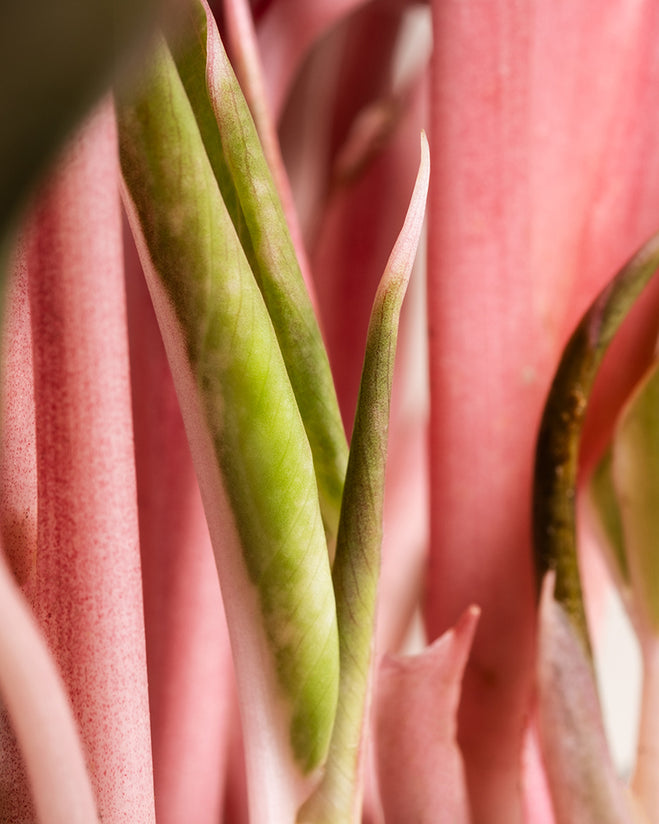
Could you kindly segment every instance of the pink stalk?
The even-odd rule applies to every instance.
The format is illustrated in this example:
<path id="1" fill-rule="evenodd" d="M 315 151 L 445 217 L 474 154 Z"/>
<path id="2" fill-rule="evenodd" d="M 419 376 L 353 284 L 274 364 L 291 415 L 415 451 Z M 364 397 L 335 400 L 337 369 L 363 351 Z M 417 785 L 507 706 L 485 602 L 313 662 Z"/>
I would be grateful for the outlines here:
<path id="1" fill-rule="evenodd" d="M 15 581 L 23 587 L 33 585 L 36 568 L 37 542 L 37 479 L 31 325 L 27 289 L 27 267 L 25 251 L 22 247 L 16 250 L 5 298 L 5 322 L 3 328 L 2 376 L 3 380 L 0 468 L 0 518 L 4 555 Z M 0 714 L 0 750 L 3 754 L 4 767 L 0 772 L 0 818 L 10 818 L 17 815 L 34 816 L 34 807 L 24 765 L 6 708 Z"/>
<path id="2" fill-rule="evenodd" d="M 376 623 L 376 650 L 380 653 L 399 651 L 405 640 L 421 596 L 425 568 L 427 561 L 428 531 L 427 433 L 425 423 L 417 419 L 400 424 L 391 430 L 391 441 L 386 478 L 384 508 L 384 528 Z"/>
<path id="3" fill-rule="evenodd" d="M 62 682 L 49 652 L 20 591 L 14 581 L 4 559 L 0 558 L 0 692 L 18 740 L 25 763 L 39 824 L 97 824 L 96 806 L 76 726 Z M 32 821 L 34 814 L 30 803 L 27 808 L 19 806 L 8 812 L 9 806 L 2 802 L 4 821 Z"/>
<path id="4" fill-rule="evenodd" d="M 542 588 L 537 669 L 538 705 L 538 727 L 548 784 L 550 788 L 556 824 L 628 824 L 642 820 L 635 817 L 629 798 L 611 763 L 605 736 L 593 670 L 584 648 L 563 608 L 553 598 L 554 578 L 552 574 L 547 576 Z"/>
<path id="5" fill-rule="evenodd" d="M 643 638 L 642 646 L 643 668 L 643 681 L 637 751 L 637 758 L 631 785 L 643 808 L 650 824 L 659 823 L 659 782 L 657 778 L 659 770 L 659 644 L 656 638 Z"/>
<path id="6" fill-rule="evenodd" d="M 520 4 L 443 1 L 432 3 L 435 52 L 431 98 L 434 174 L 431 189 L 429 245 L 429 302 L 431 381 L 431 560 L 427 606 L 428 630 L 433 638 L 451 625 L 469 602 L 484 608 L 464 684 L 459 738 L 464 754 L 475 822 L 520 822 L 519 762 L 523 731 L 529 708 L 533 646 L 534 590 L 529 539 L 531 474 L 537 428 L 543 401 L 565 337 L 595 292 L 659 221 L 659 187 L 642 167 L 658 154 L 648 142 L 656 126 L 656 104 L 659 97 L 656 50 L 649 51 L 657 30 L 657 7 L 650 3 L 558 3 Z"/>
<path id="7" fill-rule="evenodd" d="M 464 755 L 475 824 L 519 824 L 521 817 L 518 769 L 523 729 L 530 699 L 534 609 L 529 520 L 532 454 L 542 395 L 535 376 L 549 371 L 540 344 L 529 351 L 538 323 L 529 308 L 533 306 L 532 283 L 525 264 L 528 214 L 525 175 L 527 165 L 526 110 L 528 16 L 500 3 L 473 3 L 467 8 L 455 2 L 433 4 L 435 51 L 433 71 L 431 145 L 439 166 L 434 168 L 429 214 L 429 307 L 431 375 L 431 558 L 426 609 L 429 635 L 435 637 L 453 623 L 468 603 L 476 603 L 484 609 L 464 683 L 458 736 Z M 505 58 L 507 74 L 499 68 Z"/>
<path id="8" fill-rule="evenodd" d="M 99 815 L 106 824 L 149 824 L 154 818 L 143 616 L 129 382 L 115 124 L 112 109 L 105 105 L 69 146 L 60 168 L 38 197 L 28 232 L 27 259 L 33 344 L 38 486 L 38 549 L 35 580 L 29 588 L 29 598 L 65 680 L 80 729 L 98 801 Z"/>
<path id="9" fill-rule="evenodd" d="M 216 824 L 220 819 L 223 802 L 232 698 L 233 668 L 224 613 L 210 539 L 175 390 L 153 309 L 135 249 L 127 238 L 127 288 L 131 350 L 131 370 L 144 601 L 156 815 L 158 824 L 178 824 L 186 818 L 198 824 Z"/>
<path id="10" fill-rule="evenodd" d="M 27 267 L 24 250 L 20 248 L 17 252 L 6 293 L 2 369 L 4 388 L 2 398 L 2 419 L 0 449 L 0 527 L 5 555 L 17 582 L 23 586 L 34 576 L 37 546 L 37 480 L 31 325 L 27 289 Z"/>
<path id="11" fill-rule="evenodd" d="M 360 378 L 360 362 L 354 353 L 363 351 L 371 306 L 380 275 L 386 263 L 391 242 L 403 220 L 404 205 L 416 173 L 416 157 L 410 148 L 423 124 L 423 101 L 421 84 L 416 95 L 409 99 L 407 116 L 398 121 L 395 128 L 356 179 L 341 181 L 330 192 L 312 255 L 312 262 L 326 340 L 342 414 L 347 431 L 351 431 Z"/>
<path id="12" fill-rule="evenodd" d="M 259 22 L 258 29 L 259 44 L 268 68 L 266 75 L 267 92 L 275 119 L 279 119 L 294 77 L 312 44 L 325 32 L 343 17 L 365 4 L 366 0 L 278 0 L 268 7 Z"/>
<path id="13" fill-rule="evenodd" d="M 376 740 L 380 793 L 387 824 L 408 824 L 413 821 L 422 824 L 467 824 L 470 820 L 462 760 L 456 741 L 456 719 L 462 677 L 479 614 L 478 609 L 472 608 L 463 615 L 454 628 L 421 653 L 413 656 L 385 657 L 380 665 L 376 690 Z"/>
<path id="14" fill-rule="evenodd" d="M 524 821 L 530 824 L 555 824 L 554 815 L 541 752 L 536 720 L 534 719 L 527 730 L 522 755 L 522 780 Z"/>

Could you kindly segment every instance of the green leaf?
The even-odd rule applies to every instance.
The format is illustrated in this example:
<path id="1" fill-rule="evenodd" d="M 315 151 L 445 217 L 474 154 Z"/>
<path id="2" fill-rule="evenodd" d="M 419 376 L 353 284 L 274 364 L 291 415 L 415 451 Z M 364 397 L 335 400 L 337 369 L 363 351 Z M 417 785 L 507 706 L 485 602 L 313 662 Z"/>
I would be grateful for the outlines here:
<path id="1" fill-rule="evenodd" d="M 369 684 L 382 533 L 382 518 L 390 404 L 399 317 L 422 229 L 429 178 L 429 153 L 426 137 L 422 134 L 420 167 L 405 222 L 391 255 L 376 294 L 369 324 L 363 368 L 344 491 L 333 576 L 337 607 L 340 643 L 340 681 L 339 702 L 328 760 L 321 784 L 297 816 L 299 824 L 349 824 L 354 821 L 360 800 L 360 774 L 363 756 L 362 740 Z"/>
<path id="2" fill-rule="evenodd" d="M 133 223 L 141 237 L 141 255 L 172 367 L 199 478 L 216 555 L 240 677 L 241 656 L 252 641 L 250 631 L 239 632 L 252 592 L 257 596 L 261 627 L 273 656 L 280 696 L 290 710 L 289 739 L 298 764 L 307 772 L 322 763 L 327 750 L 337 699 L 338 673 L 338 642 L 333 591 L 310 449 L 270 318 L 219 190 L 190 104 L 171 56 L 163 44 L 151 64 L 149 73 L 131 95 L 121 95 L 118 107 L 121 164 Z M 229 554 L 226 522 L 222 520 L 222 495 L 226 496 L 242 553 L 237 569 Z M 243 593 L 241 571 L 252 589 Z M 243 681 L 240 690 L 252 688 Z"/>
<path id="3" fill-rule="evenodd" d="M 625 547 L 625 540 L 622 520 L 613 478 L 613 453 L 610 447 L 598 464 L 591 479 L 589 489 L 590 498 L 597 516 L 601 524 L 617 577 L 623 585 L 627 585 L 629 581 L 629 571 Z"/>
<path id="4" fill-rule="evenodd" d="M 635 608 L 640 609 L 655 635 L 659 631 L 659 366 L 655 365 L 635 391 L 618 421 L 613 441 L 613 478 L 624 531 L 626 558 L 632 585 Z"/>
<path id="5" fill-rule="evenodd" d="M 579 444 L 588 401 L 597 372 L 607 348 L 628 312 L 659 266 L 659 234 L 652 237 L 598 296 L 582 319 L 567 345 L 552 384 L 544 411 L 538 438 L 535 463 L 533 529 L 538 588 L 546 572 L 551 569 L 556 571 L 556 598 L 565 608 L 585 646 L 590 648 L 579 577 L 576 549 L 575 504 Z"/>
<path id="6" fill-rule="evenodd" d="M 178 68 L 188 89 L 197 89 L 190 97 L 221 191 L 228 204 L 272 320 L 312 451 L 322 512 L 330 550 L 333 555 L 347 460 L 347 445 L 327 355 L 320 331 L 300 269 L 277 190 L 261 147 L 253 119 L 225 52 L 214 21 L 205 4 L 197 2 L 190 7 L 196 34 L 195 41 L 174 50 Z M 198 92 L 203 77 L 207 85 L 207 96 Z M 215 114 L 216 124 L 210 122 L 209 105 Z M 229 172 L 230 182 L 226 181 L 226 168 Z"/>

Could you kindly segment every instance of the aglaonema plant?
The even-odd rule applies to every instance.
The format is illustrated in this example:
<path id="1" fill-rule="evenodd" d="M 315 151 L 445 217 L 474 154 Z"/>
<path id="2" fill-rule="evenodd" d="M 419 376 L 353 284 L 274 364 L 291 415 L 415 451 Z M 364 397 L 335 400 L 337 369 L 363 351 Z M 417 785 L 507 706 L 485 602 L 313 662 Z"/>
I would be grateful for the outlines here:
<path id="1" fill-rule="evenodd" d="M 659 167 L 650 112 L 659 111 L 653 35 L 659 27 L 652 4 L 491 3 L 300 0 L 181 2 L 113 8 L 94 3 L 84 19 L 66 2 L 56 27 L 42 8 L 1 12 L 4 71 L 5 129 L 1 254 L 11 259 L 4 333 L 0 483 L 1 589 L 0 674 L 0 819 L 15 822 L 299 824 L 464 824 L 659 821 L 654 740 L 657 721 L 657 379 L 650 355 L 659 315 L 656 296 L 636 299 L 659 265 L 656 237 L 643 247 L 576 324 L 594 296 L 659 220 Z M 628 788 L 611 765 L 593 674 L 598 637 L 584 607 L 577 554 L 577 506 L 587 499 L 585 524 L 598 534 L 642 646 L 644 681 L 637 765 Z M 425 296 L 412 276 L 429 194 Z M 40 70 L 20 38 L 44 45 Z M 68 142 L 46 179 L 40 177 L 68 134 Z"/>

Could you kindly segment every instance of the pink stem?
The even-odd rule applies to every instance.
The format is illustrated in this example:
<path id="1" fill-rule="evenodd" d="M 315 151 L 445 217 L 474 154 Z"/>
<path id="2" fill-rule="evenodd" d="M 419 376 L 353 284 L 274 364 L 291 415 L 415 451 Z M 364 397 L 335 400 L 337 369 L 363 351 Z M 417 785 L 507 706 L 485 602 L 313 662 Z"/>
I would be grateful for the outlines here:
<path id="1" fill-rule="evenodd" d="M 39 824 L 95 824 L 100 821 L 96 813 L 96 806 L 76 726 L 63 685 L 53 660 L 20 591 L 14 582 L 4 560 L 0 557 L 0 693 L 20 745 L 32 791 Z M 7 818 L 7 806 L 2 802 L 3 820 L 32 821 L 32 808 L 14 808 Z"/>
<path id="2" fill-rule="evenodd" d="M 59 169 L 38 198 L 29 233 L 27 257 L 34 356 L 38 489 L 38 548 L 35 582 L 28 595 L 65 680 L 81 731 L 103 824 L 154 822 L 152 771 L 130 394 L 115 123 L 112 109 L 106 104 L 71 143 Z"/>

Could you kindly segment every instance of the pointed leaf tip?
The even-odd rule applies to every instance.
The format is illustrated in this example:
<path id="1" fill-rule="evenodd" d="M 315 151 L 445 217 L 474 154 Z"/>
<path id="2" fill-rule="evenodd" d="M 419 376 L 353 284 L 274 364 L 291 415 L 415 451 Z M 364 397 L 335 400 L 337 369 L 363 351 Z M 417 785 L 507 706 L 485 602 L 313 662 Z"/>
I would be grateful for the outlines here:
<path id="1" fill-rule="evenodd" d="M 339 632 L 340 660 L 339 700 L 326 769 L 322 782 L 300 811 L 297 824 L 346 824 L 358 814 L 361 797 L 364 716 L 369 696 L 376 598 L 380 561 L 385 473 L 388 442 L 388 427 L 399 317 L 422 229 L 429 178 L 429 154 L 427 142 L 422 135 L 421 162 L 407 214 L 377 290 L 369 324 L 362 376 L 342 502 L 333 575 Z"/>
<path id="2" fill-rule="evenodd" d="M 469 824 L 469 812 L 463 764 L 456 740 L 457 714 L 464 671 L 480 614 L 479 608 L 470 607 L 462 615 L 454 627 L 419 654 L 410 656 L 386 656 L 380 665 L 375 705 L 377 766 L 381 797 L 387 822 L 398 824 L 415 821 L 431 824 Z"/>
<path id="3" fill-rule="evenodd" d="M 390 255 L 383 279 L 383 284 L 387 284 L 395 278 L 401 278 L 406 286 L 410 276 L 416 255 L 424 220 L 430 173 L 430 155 L 428 142 L 425 132 L 422 130 L 420 137 L 421 155 L 419 167 L 408 210 L 400 233 Z"/>

